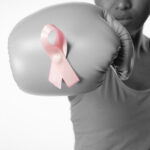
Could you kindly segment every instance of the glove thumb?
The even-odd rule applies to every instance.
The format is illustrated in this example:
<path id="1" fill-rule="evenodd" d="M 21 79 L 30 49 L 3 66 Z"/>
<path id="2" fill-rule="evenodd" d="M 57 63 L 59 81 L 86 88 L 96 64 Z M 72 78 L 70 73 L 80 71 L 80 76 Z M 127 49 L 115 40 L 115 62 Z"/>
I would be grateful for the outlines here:
<path id="1" fill-rule="evenodd" d="M 130 76 L 132 72 L 133 68 L 135 55 L 134 52 L 134 48 L 132 40 L 130 35 L 128 31 L 116 20 L 105 10 L 103 10 L 103 16 L 106 21 L 112 29 L 113 29 L 120 39 L 120 42 L 121 46 L 119 52 L 117 56 L 118 57 L 114 59 L 113 64 L 111 64 L 113 69 L 117 75 L 118 75 L 121 80 L 127 80 Z"/>

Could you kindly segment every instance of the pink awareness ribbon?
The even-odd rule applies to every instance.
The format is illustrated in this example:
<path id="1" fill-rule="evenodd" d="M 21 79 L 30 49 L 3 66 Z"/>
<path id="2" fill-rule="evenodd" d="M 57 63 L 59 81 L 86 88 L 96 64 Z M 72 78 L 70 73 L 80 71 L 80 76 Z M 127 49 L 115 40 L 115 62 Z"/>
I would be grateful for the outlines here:
<path id="1" fill-rule="evenodd" d="M 70 87 L 74 85 L 75 84 L 80 81 L 78 77 L 74 71 L 73 70 L 66 58 L 67 50 L 67 42 L 64 35 L 55 25 L 51 24 L 46 24 L 48 25 L 45 25 L 41 33 L 41 41 L 42 45 L 47 53 L 51 60 L 51 62 L 49 74 L 48 80 L 55 86 L 60 89 L 61 89 L 62 78 L 64 80 L 68 87 Z M 54 44 L 50 44 L 48 40 L 48 37 L 51 32 L 54 32 L 52 31 L 56 31 L 56 38 Z"/>

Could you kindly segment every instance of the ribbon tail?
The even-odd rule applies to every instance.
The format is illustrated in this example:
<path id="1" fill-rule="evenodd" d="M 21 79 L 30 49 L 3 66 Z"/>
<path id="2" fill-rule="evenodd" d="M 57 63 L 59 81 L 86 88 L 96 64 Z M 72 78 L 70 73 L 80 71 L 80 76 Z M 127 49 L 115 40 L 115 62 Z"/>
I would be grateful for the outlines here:
<path id="1" fill-rule="evenodd" d="M 55 63 L 51 63 L 50 69 L 49 76 L 48 80 L 55 86 L 60 89 L 61 89 L 62 77 L 59 71 L 58 72 L 58 67 Z"/>
<path id="2" fill-rule="evenodd" d="M 64 59 L 61 65 L 60 66 L 59 70 L 61 75 L 62 75 L 63 80 L 64 80 L 68 87 L 70 87 L 74 85 L 75 84 L 80 81 L 80 80 L 76 74 L 73 70 L 69 63 L 68 62 L 64 56 Z"/>

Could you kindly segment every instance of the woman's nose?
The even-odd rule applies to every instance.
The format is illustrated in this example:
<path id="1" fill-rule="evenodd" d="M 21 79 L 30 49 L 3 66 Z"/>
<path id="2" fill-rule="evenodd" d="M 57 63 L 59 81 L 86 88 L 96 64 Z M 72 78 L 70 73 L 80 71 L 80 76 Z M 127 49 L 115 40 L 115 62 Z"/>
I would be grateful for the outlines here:
<path id="1" fill-rule="evenodd" d="M 131 0 L 120 0 L 116 1 L 116 9 L 123 10 L 127 10 L 131 8 L 132 7 Z"/>

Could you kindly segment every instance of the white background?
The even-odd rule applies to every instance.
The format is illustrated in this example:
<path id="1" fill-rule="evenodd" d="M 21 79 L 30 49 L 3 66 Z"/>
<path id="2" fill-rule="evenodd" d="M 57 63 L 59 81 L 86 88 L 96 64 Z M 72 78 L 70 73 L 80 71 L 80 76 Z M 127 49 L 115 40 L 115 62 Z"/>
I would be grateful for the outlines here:
<path id="1" fill-rule="evenodd" d="M 30 95 L 21 91 L 17 86 L 13 79 L 9 64 L 8 52 L 7 45 L 8 36 L 11 31 L 18 21 L 19 21 L 23 18 L 40 9 L 54 4 L 68 2 L 74 2 L 67 0 L 0 0 L 0 150 L 64 150 L 73 150 L 74 146 L 74 138 L 73 127 L 70 118 L 70 104 L 67 97 L 54 97 L 38 96 Z M 150 26 L 150 20 L 149 18 L 145 25 L 144 30 L 144 34 L 150 37 L 150 30 L 148 30 L 148 26 Z M 93 3 L 93 0 L 75 0 L 81 3 L 81 1 Z"/>

